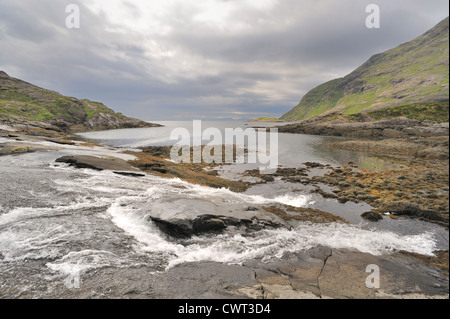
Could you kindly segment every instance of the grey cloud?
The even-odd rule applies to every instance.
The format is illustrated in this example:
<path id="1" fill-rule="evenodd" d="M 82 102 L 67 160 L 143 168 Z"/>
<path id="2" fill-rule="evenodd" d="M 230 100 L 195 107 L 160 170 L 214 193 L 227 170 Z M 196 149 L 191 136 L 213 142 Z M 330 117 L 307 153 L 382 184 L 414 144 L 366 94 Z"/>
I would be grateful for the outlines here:
<path id="1" fill-rule="evenodd" d="M 68 31 L 65 27 L 65 6 L 74 1 L 43 0 L 39 1 L 27 0 L 18 1 L 4 0 L 0 3 L 0 37 L 2 45 L 0 52 L 0 68 L 14 76 L 67 95 L 98 100 L 123 113 L 148 120 L 175 119 L 208 116 L 226 117 L 227 112 L 280 115 L 292 108 L 308 90 L 325 81 L 344 75 L 365 61 L 372 55 L 408 41 L 426 31 L 448 14 L 448 3 L 443 0 L 430 1 L 420 0 L 397 1 L 377 0 L 382 9 L 382 29 L 369 31 L 365 26 L 365 6 L 374 1 L 346 0 L 282 0 L 271 11 L 243 9 L 238 5 L 232 13 L 229 28 L 221 29 L 217 26 L 201 24 L 193 20 L 195 11 L 188 1 L 181 1 L 161 23 L 171 27 L 171 32 L 158 34 L 130 32 L 124 33 L 112 31 L 121 26 L 121 21 L 110 21 L 104 13 L 95 14 L 80 0 L 82 28 Z M 177 55 L 158 58 L 148 54 L 148 46 L 151 41 L 165 49 L 174 51 Z M 132 0 L 123 1 L 124 14 L 138 19 L 144 15 Z M 259 85 L 273 92 L 280 92 L 279 98 L 271 98 L 267 92 L 258 90 Z M 234 30 L 232 23 L 244 25 L 243 30 Z M 183 70 L 183 62 L 194 67 Z"/>

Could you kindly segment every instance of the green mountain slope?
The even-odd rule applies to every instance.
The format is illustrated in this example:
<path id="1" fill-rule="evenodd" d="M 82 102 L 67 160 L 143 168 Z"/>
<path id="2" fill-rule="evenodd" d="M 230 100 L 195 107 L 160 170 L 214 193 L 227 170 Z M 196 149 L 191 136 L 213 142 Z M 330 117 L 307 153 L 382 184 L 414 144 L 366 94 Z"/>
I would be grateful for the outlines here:
<path id="1" fill-rule="evenodd" d="M 40 88 L 24 81 L 10 77 L 4 72 L 0 70 L 0 123 L 15 124 L 25 124 L 50 128 L 54 127 L 65 130 L 92 130 L 145 127 L 151 127 L 156 125 L 139 120 L 127 117 L 120 113 L 115 112 L 101 103 L 64 96 L 56 92 Z"/>
<path id="2" fill-rule="evenodd" d="M 307 93 L 296 107 L 280 118 L 287 121 L 308 119 L 332 113 L 339 113 L 347 115 L 379 110 L 394 106 L 443 101 L 449 101 L 449 18 L 446 18 L 425 34 L 411 41 L 383 53 L 372 56 L 369 60 L 346 77 L 334 80 L 321 85 Z"/>

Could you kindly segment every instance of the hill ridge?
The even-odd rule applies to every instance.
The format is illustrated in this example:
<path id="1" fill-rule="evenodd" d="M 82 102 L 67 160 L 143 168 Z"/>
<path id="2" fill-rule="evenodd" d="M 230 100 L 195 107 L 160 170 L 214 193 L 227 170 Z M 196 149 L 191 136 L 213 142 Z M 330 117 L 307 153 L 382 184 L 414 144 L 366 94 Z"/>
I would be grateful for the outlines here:
<path id="1" fill-rule="evenodd" d="M 297 106 L 280 118 L 287 121 L 308 119 L 333 113 L 340 113 L 348 115 L 369 111 L 374 111 L 394 106 L 430 102 L 449 101 L 449 60 L 448 56 L 449 30 L 449 18 L 447 17 L 430 30 L 412 40 L 387 51 L 373 55 L 366 62 L 344 77 L 332 80 L 322 84 L 308 92 Z"/>
<path id="2" fill-rule="evenodd" d="M 49 129 L 68 131 L 78 131 L 101 130 L 128 128 L 153 127 L 159 125 L 146 122 L 138 119 L 127 117 L 121 113 L 117 113 L 102 103 L 73 97 L 64 96 L 55 91 L 45 89 L 19 79 L 11 77 L 4 71 L 0 70 L 0 123 L 12 125 L 29 125 Z"/>

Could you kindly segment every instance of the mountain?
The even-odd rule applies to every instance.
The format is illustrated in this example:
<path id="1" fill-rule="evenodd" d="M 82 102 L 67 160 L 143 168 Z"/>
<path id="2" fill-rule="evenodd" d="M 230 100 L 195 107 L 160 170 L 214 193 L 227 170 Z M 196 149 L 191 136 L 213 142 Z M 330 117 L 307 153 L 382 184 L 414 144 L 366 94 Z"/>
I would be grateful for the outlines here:
<path id="1" fill-rule="evenodd" d="M 449 101 L 449 19 L 448 17 L 429 31 L 415 39 L 383 53 L 372 56 L 368 61 L 351 73 L 343 78 L 336 79 L 321 85 L 308 92 L 297 106 L 280 118 L 286 121 L 309 119 L 330 114 L 341 114 L 348 115 L 378 111 L 395 106 L 400 106 L 445 101 Z"/>
<path id="2" fill-rule="evenodd" d="M 14 125 L 19 124 L 23 124 L 50 129 L 69 131 L 80 131 L 128 128 L 153 127 L 158 125 L 127 117 L 121 113 L 117 113 L 107 107 L 101 103 L 84 99 L 80 100 L 72 97 L 66 97 L 56 92 L 44 89 L 18 79 L 11 77 L 3 71 L 0 71 L 0 123 Z"/>

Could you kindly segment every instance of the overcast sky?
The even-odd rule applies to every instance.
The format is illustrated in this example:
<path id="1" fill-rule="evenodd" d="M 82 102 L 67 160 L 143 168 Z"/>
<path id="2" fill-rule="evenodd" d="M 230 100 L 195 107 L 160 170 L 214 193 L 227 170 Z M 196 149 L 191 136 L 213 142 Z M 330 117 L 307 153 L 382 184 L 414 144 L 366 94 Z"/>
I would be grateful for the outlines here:
<path id="1" fill-rule="evenodd" d="M 191 0 L 0 0 L 0 69 L 15 77 L 66 95 L 100 101 L 117 111 L 146 120 L 187 120 L 191 119 L 277 117 L 293 108 L 309 90 L 324 82 L 347 74 L 367 60 L 372 55 L 386 50 L 419 36 L 448 16 L 448 0 Z M 376 3 L 381 9 L 381 29 L 368 29 L 365 24 L 367 4 Z M 80 7 L 81 24 L 79 29 L 67 29 L 66 24 L 66 7 L 71 3 Z"/>

